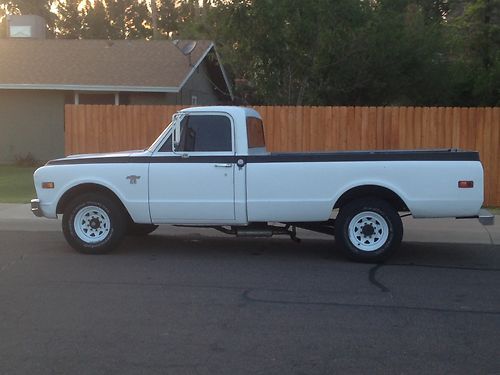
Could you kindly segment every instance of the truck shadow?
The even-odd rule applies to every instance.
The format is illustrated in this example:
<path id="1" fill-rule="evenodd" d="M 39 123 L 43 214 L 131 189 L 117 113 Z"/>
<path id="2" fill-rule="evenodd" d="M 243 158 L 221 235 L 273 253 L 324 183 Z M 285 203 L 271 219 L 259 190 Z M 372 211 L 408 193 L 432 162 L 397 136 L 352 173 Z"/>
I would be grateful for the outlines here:
<path id="1" fill-rule="evenodd" d="M 309 260 L 328 261 L 338 263 L 353 263 L 346 259 L 336 246 L 334 240 L 312 239 L 306 239 L 298 243 L 285 238 L 255 239 L 256 238 L 212 237 L 199 235 L 180 236 L 176 235 L 155 234 L 144 237 L 127 237 L 124 243 L 112 253 L 117 254 L 139 255 L 143 254 L 159 256 L 194 256 L 232 258 L 244 257 L 277 258 L 284 260 Z M 500 246 L 484 244 L 460 244 L 403 242 L 399 250 L 385 264 L 398 264 L 417 265 L 422 264 L 464 267 L 479 267 L 500 268 Z"/>
<path id="2" fill-rule="evenodd" d="M 236 238 L 229 236 L 211 237 L 198 235 L 182 236 L 176 236 L 160 234 L 154 234 L 146 237 L 127 237 L 123 244 L 112 253 L 119 254 L 154 254 L 158 256 L 203 256 L 231 258 L 246 256 L 266 258 L 266 257 L 296 259 L 317 259 L 321 260 L 330 259 L 340 262 L 345 260 L 340 253 L 334 251 L 334 240 L 306 240 L 299 243 L 283 238 L 262 239 L 250 238 Z"/>

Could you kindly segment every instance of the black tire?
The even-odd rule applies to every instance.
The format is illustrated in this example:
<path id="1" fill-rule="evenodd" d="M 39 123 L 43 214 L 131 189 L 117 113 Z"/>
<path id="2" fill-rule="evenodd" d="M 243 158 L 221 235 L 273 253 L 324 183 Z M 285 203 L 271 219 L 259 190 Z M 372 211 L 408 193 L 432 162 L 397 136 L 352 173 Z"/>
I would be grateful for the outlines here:
<path id="1" fill-rule="evenodd" d="M 93 193 L 87 193 L 73 199 L 67 206 L 63 213 L 62 226 L 64 235 L 68 243 L 76 250 L 82 253 L 89 254 L 104 254 L 109 252 L 119 245 L 125 234 L 127 227 L 127 216 L 120 204 L 114 199 L 103 194 Z M 74 223 L 77 219 L 79 224 Z"/>
<path id="2" fill-rule="evenodd" d="M 130 223 L 128 227 L 127 232 L 126 234 L 130 236 L 145 236 L 151 233 L 157 229 L 159 225 L 149 224 L 144 224 Z"/>
<path id="3" fill-rule="evenodd" d="M 376 198 L 365 198 L 352 201 L 341 208 L 335 222 L 335 235 L 336 243 L 344 254 L 353 261 L 376 263 L 384 261 L 396 251 L 401 242 L 403 234 L 403 227 L 401 219 L 396 209 L 386 201 Z"/>

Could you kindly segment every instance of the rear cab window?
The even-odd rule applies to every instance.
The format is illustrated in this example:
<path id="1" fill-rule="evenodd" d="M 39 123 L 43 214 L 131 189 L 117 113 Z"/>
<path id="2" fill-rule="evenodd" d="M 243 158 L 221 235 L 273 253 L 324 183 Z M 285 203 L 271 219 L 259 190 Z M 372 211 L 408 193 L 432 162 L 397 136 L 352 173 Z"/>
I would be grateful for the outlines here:
<path id="1" fill-rule="evenodd" d="M 246 119 L 247 135 L 247 139 L 249 152 L 254 151 L 265 151 L 265 137 L 263 123 L 261 119 L 254 117 L 247 117 Z"/>

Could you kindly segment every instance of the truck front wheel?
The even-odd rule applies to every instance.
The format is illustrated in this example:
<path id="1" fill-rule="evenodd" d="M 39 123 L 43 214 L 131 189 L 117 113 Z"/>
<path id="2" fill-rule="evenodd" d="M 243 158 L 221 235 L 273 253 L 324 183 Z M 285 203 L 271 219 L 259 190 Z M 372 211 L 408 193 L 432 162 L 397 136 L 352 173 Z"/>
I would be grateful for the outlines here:
<path id="1" fill-rule="evenodd" d="M 375 198 L 366 198 L 352 201 L 341 208 L 335 222 L 335 239 L 341 250 L 352 260 L 363 262 L 381 262 L 388 258 L 399 247 L 403 234 L 403 227 L 401 219 L 394 207 L 385 201 Z"/>
<path id="2" fill-rule="evenodd" d="M 102 254 L 107 253 L 117 246 L 124 236 L 126 230 L 127 224 L 123 210 L 116 201 L 103 194 L 87 193 L 73 199 L 66 208 L 63 215 L 62 226 L 64 235 L 69 244 L 75 249 L 80 252 L 88 254 Z"/>

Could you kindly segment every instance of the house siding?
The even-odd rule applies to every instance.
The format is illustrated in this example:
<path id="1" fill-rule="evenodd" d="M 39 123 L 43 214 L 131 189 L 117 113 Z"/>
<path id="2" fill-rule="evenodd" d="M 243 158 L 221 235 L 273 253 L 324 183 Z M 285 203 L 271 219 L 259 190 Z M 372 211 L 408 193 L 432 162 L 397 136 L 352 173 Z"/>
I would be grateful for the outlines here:
<path id="1" fill-rule="evenodd" d="M 30 152 L 37 160 L 44 161 L 64 155 L 64 106 L 65 92 L 21 90 L 0 90 L 0 163 L 13 163 L 17 157 L 24 157 Z"/>
<path id="2" fill-rule="evenodd" d="M 220 104 L 220 101 L 216 95 L 213 86 L 208 77 L 208 73 L 206 65 L 206 60 L 195 70 L 178 95 L 179 102 L 174 104 L 190 105 L 191 105 L 192 96 L 196 96 L 198 101 L 197 105 L 215 105 Z M 175 103 L 168 103 L 173 104 Z"/>
<path id="3" fill-rule="evenodd" d="M 170 94 L 175 96 L 177 94 L 161 93 L 149 93 L 135 92 L 127 93 L 129 100 L 129 105 L 163 105 L 167 104 L 167 98 Z"/>

